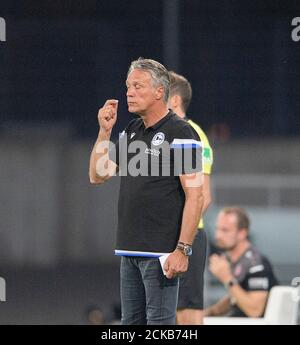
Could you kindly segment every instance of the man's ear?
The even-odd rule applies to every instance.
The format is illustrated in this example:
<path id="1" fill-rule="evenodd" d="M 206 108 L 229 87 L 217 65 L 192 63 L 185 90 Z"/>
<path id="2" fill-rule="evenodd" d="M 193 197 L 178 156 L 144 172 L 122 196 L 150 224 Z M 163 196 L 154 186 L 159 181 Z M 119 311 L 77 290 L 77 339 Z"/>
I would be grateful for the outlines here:
<path id="1" fill-rule="evenodd" d="M 248 233 L 247 229 L 239 229 L 239 238 L 242 240 L 247 239 L 248 235 Z"/>
<path id="2" fill-rule="evenodd" d="M 172 96 L 172 102 L 174 107 L 177 108 L 181 106 L 181 99 L 179 95 L 177 94 L 176 94 Z"/>
<path id="3" fill-rule="evenodd" d="M 164 88 L 163 86 L 159 86 L 156 88 L 155 95 L 156 99 L 158 100 L 162 98 L 163 98 L 164 94 Z"/>

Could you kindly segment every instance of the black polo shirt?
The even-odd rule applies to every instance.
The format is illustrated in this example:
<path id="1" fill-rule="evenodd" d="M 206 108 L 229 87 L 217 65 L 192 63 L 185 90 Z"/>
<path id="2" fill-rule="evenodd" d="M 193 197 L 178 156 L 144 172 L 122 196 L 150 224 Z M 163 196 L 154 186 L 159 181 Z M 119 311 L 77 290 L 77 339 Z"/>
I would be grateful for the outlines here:
<path id="1" fill-rule="evenodd" d="M 132 120 L 127 127 L 121 134 L 116 144 L 116 152 L 110 151 L 110 159 L 116 162 L 119 167 L 119 172 L 121 179 L 118 208 L 118 224 L 116 250 L 117 255 L 157 256 L 161 253 L 167 253 L 174 250 L 178 241 L 180 233 L 185 196 L 178 175 L 202 171 L 201 160 L 201 144 L 198 133 L 186 122 L 171 111 L 153 126 L 146 128 L 141 118 Z"/>

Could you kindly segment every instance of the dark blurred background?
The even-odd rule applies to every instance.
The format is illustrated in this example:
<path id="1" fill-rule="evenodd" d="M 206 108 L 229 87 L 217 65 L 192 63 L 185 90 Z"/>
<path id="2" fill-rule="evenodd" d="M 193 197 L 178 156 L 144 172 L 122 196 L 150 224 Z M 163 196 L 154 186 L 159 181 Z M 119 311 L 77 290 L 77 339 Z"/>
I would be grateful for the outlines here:
<path id="1" fill-rule="evenodd" d="M 90 152 L 98 131 L 97 112 L 107 98 L 117 98 L 120 102 L 118 120 L 114 133 L 115 138 L 133 116 L 126 109 L 125 80 L 129 63 L 140 56 L 155 59 L 190 79 L 193 89 L 193 99 L 188 113 L 207 133 L 216 153 L 213 185 L 214 203 L 207 215 L 207 229 L 212 239 L 216 212 L 220 207 L 233 203 L 245 206 L 253 219 L 253 237 L 255 242 L 273 261 L 281 281 L 288 285 L 294 276 L 300 276 L 299 234 L 300 168 L 300 120 L 300 43 L 292 40 L 292 19 L 300 15 L 300 1 L 261 1 L 168 0 L 136 1 L 57 0 L 33 1 L 0 0 L 0 16 L 6 21 L 6 42 L 0 42 L 0 275 L 5 278 L 7 286 L 7 302 L 0 302 L 0 323 L 89 323 L 86 310 L 95 305 L 104 310 L 107 319 L 113 319 L 119 303 L 118 278 L 118 259 L 113 256 L 118 182 L 117 178 L 100 188 L 90 187 L 88 179 L 88 161 Z M 217 298 L 217 294 L 207 295 L 207 303 Z"/>
<path id="2" fill-rule="evenodd" d="M 63 122 L 72 125 L 75 134 L 82 137 L 93 137 L 97 131 L 96 113 L 107 97 L 117 97 L 121 102 L 119 130 L 125 125 L 129 118 L 126 112 L 124 79 L 130 62 L 140 56 L 154 58 L 164 63 L 168 69 L 174 68 L 189 78 L 194 89 L 194 97 L 190 110 L 194 118 L 200 121 L 205 129 L 210 129 L 214 124 L 223 123 L 227 124 L 233 137 L 300 135 L 300 123 L 298 117 L 300 90 L 298 86 L 300 53 L 299 44 L 291 39 L 291 20 L 299 14 L 299 1 L 195 1 L 163 1 L 159 0 L 145 1 L 69 1 L 50 0 L 42 1 L 11 1 L 1 0 L 0 14 L 7 20 L 7 42 L 1 44 L 1 125 L 13 122 L 18 124 Z"/>

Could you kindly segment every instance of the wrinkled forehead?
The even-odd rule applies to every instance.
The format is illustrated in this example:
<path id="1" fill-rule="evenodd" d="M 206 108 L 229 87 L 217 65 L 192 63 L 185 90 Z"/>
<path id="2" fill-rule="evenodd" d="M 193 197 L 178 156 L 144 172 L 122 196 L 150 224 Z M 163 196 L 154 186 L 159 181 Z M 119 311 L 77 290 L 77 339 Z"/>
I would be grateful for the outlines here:
<path id="1" fill-rule="evenodd" d="M 152 81 L 152 77 L 149 71 L 138 69 L 134 69 L 127 75 L 126 84 L 136 82 L 151 83 Z"/>

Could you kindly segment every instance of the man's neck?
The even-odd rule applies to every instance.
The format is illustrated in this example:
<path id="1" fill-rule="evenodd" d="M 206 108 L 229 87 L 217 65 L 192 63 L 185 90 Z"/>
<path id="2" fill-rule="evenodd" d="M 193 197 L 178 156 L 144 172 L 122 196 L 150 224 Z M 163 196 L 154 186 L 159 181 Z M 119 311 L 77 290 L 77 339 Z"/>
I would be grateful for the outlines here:
<path id="1" fill-rule="evenodd" d="M 233 262 L 237 262 L 239 259 L 246 251 L 251 245 L 251 243 L 247 240 L 245 241 L 240 243 L 233 249 L 229 251 L 228 252 L 229 255 L 232 261 Z"/>
<path id="2" fill-rule="evenodd" d="M 145 112 L 141 114 L 139 114 L 143 121 L 146 128 L 152 126 L 159 121 L 168 114 L 169 111 L 166 105 L 160 107 L 156 107 L 155 109 L 150 109 Z"/>
<path id="3" fill-rule="evenodd" d="M 186 117 L 186 115 L 184 111 L 179 107 L 177 107 L 173 109 L 174 113 L 176 113 L 179 117 L 184 118 Z"/>

